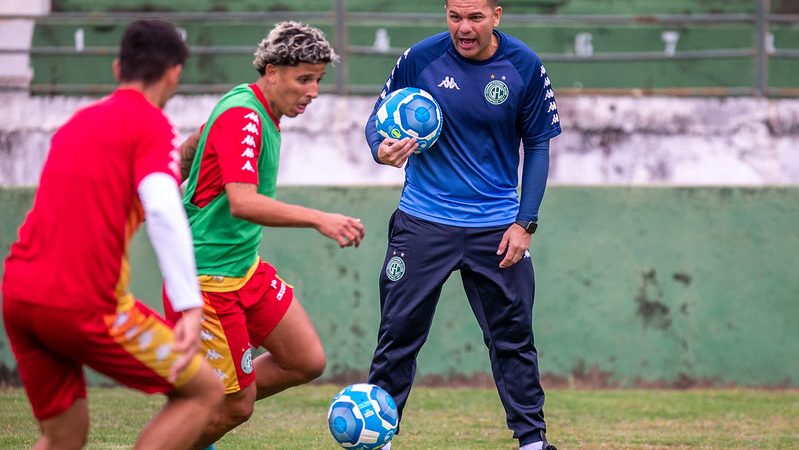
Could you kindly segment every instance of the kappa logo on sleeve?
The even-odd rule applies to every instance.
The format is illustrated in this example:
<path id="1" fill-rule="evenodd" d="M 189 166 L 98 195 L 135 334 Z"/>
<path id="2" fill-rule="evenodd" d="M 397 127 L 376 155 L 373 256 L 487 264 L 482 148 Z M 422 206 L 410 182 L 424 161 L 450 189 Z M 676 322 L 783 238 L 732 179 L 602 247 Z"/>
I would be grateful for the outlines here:
<path id="1" fill-rule="evenodd" d="M 251 112 L 244 116 L 245 119 L 249 120 L 257 125 L 260 124 L 260 119 L 258 115 L 254 112 Z"/>
<path id="2" fill-rule="evenodd" d="M 250 112 L 242 117 L 248 122 L 240 129 L 247 134 L 242 141 L 241 144 L 245 146 L 241 156 L 245 160 L 241 168 L 242 171 L 255 172 L 253 161 L 251 160 L 255 158 L 256 137 L 260 135 L 260 120 L 258 115 L 254 112 Z"/>
<path id="3" fill-rule="evenodd" d="M 256 124 L 251 122 L 250 121 L 243 129 L 242 127 L 242 131 L 245 131 L 256 136 L 260 134 L 260 132 Z"/>

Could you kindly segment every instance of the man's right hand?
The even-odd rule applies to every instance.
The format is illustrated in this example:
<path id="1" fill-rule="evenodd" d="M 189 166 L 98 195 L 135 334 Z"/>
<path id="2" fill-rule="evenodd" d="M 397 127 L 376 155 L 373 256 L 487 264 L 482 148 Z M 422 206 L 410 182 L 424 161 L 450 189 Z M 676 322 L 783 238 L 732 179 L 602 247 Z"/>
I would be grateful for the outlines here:
<path id="1" fill-rule="evenodd" d="M 377 153 L 378 159 L 384 164 L 401 168 L 410 156 L 418 147 L 416 139 L 407 137 L 400 140 L 389 138 L 385 138 L 379 145 Z"/>
<path id="2" fill-rule="evenodd" d="M 198 307 L 185 310 L 177 322 L 174 327 L 174 343 L 172 352 L 180 354 L 173 365 L 170 372 L 169 381 L 174 382 L 178 376 L 188 365 L 193 357 L 199 349 L 200 345 L 200 331 L 203 315 L 203 307 Z"/>

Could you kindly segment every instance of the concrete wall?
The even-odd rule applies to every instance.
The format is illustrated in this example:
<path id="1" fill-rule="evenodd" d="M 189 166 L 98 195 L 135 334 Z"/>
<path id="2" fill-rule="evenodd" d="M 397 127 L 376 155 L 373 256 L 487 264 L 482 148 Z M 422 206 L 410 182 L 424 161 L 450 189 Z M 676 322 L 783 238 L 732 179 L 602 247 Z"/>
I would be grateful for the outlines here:
<path id="1" fill-rule="evenodd" d="M 799 184 L 799 99 L 726 98 L 564 97 L 557 99 L 564 134 L 552 141 L 550 183 L 554 185 L 652 185 L 685 186 L 708 185 L 779 186 Z M 282 121 L 283 145 L 279 183 L 283 185 L 397 185 L 402 183 L 402 171 L 374 164 L 363 137 L 363 126 L 371 111 L 374 98 L 325 95 L 317 99 L 303 115 Z M 5 118 L 0 124 L 0 186 L 35 185 L 53 132 L 79 107 L 94 99 L 86 97 L 33 97 L 18 93 L 0 93 Z M 202 124 L 216 101 L 217 96 L 179 96 L 167 104 L 167 114 L 185 136 Z"/>
<path id="2" fill-rule="evenodd" d="M 542 223 L 531 245 L 537 278 L 535 328 L 542 372 L 552 381 L 617 385 L 673 385 L 739 384 L 753 386 L 799 386 L 799 328 L 795 323 L 799 313 L 799 228 L 799 188 L 553 187 L 547 191 L 542 212 Z M 377 278 L 386 244 L 386 220 L 397 203 L 398 187 L 281 187 L 279 199 L 362 217 L 368 233 L 361 249 L 342 249 L 309 229 L 267 229 L 261 251 L 293 285 L 319 331 L 330 358 L 324 380 L 363 380 L 374 348 L 378 317 Z M 454 275 L 445 287 L 430 337 L 418 360 L 420 378 L 488 378 L 490 370 L 478 326 L 465 300 L 458 275 Z M 131 248 L 134 293 L 160 308 L 160 275 L 144 232 L 139 232 Z M 0 188 L 0 254 L 5 254 L 33 197 L 30 188 Z M 0 332 L 0 372 L 14 372 L 4 333 Z"/>
<path id="3" fill-rule="evenodd" d="M 44 15 L 50 11 L 50 0 L 3 0 L 0 5 L 0 50 L 22 50 L 31 48 L 34 26 L 34 21 L 26 19 L 10 19 L 3 16 L 22 15 Z M 26 53 L 20 54 L 0 54 L 0 87 L 7 88 L 11 87 L 26 89 L 33 77 L 33 73 L 30 62 L 30 56 Z"/>

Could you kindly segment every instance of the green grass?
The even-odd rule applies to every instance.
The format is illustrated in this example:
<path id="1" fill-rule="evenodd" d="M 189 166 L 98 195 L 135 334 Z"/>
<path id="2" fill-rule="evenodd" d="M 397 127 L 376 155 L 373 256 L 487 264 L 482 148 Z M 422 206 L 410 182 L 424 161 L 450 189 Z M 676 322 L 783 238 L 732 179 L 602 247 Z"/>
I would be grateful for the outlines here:
<path id="1" fill-rule="evenodd" d="M 799 390 L 714 389 L 681 391 L 665 390 L 568 390 L 550 389 L 547 395 L 547 415 L 550 439 L 562 449 L 799 449 Z M 418 387 L 413 391 L 403 423 L 403 432 L 395 440 L 397 450 L 484 449 L 517 449 L 504 423 L 504 414 L 496 393 L 489 389 L 447 389 Z M 227 435 L 218 445 L 220 450 L 235 449 L 337 449 L 326 428 L 325 414 L 328 403 L 339 387 L 327 384 L 299 387 L 259 403 L 250 421 Z M 91 431 L 89 449 L 129 448 L 138 430 L 163 402 L 162 397 L 142 395 L 122 388 L 92 388 L 90 392 Z M 0 389 L 0 433 L 3 449 L 30 448 L 36 439 L 37 431 L 22 389 Z"/>

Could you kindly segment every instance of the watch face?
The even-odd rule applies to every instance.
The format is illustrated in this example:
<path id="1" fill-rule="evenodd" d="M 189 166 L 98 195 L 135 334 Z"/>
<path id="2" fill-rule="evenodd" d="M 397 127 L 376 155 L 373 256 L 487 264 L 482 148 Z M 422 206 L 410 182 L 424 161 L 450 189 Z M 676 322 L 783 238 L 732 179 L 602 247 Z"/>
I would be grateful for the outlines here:
<path id="1" fill-rule="evenodd" d="M 537 223 L 536 222 L 519 220 L 515 222 L 523 228 L 524 228 L 527 233 L 532 234 L 536 231 L 537 227 Z"/>

